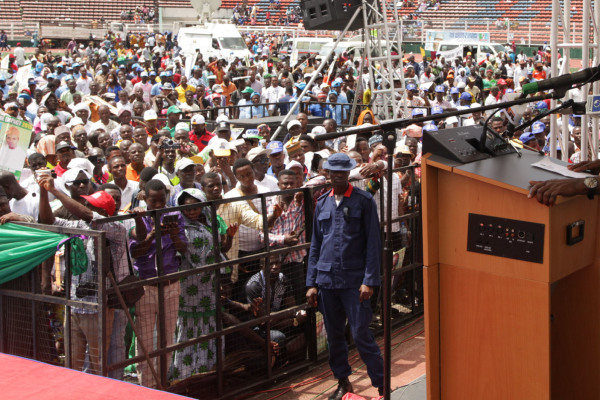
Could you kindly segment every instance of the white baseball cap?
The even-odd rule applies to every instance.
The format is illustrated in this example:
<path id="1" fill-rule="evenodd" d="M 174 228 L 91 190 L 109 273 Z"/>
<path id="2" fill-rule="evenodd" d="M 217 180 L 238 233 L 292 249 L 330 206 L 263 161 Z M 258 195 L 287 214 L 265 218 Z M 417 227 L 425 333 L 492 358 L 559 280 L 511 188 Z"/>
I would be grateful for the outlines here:
<path id="1" fill-rule="evenodd" d="M 191 119 L 191 123 L 192 125 L 205 124 L 205 117 L 200 114 L 195 114 Z"/>
<path id="2" fill-rule="evenodd" d="M 145 121 L 151 120 L 155 120 L 158 118 L 157 114 L 154 110 L 150 109 L 150 110 L 145 111 L 143 117 Z"/>

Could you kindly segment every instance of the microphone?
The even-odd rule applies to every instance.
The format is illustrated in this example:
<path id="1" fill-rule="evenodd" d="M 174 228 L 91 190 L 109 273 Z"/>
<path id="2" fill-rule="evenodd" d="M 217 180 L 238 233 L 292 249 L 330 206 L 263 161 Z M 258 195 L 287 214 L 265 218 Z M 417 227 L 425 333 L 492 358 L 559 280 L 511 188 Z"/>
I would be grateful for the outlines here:
<path id="1" fill-rule="evenodd" d="M 541 91 L 552 90 L 560 94 L 564 94 L 566 91 L 571 89 L 573 85 L 587 83 L 596 81 L 600 79 L 600 67 L 590 67 L 576 73 L 562 75 L 557 77 L 525 84 L 522 88 L 522 94 L 523 96 L 536 93 Z"/>

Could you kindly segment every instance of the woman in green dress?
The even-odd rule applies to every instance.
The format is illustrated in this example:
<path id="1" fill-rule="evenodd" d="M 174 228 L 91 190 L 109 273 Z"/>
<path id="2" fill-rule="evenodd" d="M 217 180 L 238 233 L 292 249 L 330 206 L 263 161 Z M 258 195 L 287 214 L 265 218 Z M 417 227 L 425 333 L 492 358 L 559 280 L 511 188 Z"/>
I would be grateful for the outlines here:
<path id="1" fill-rule="evenodd" d="M 210 270 L 181 279 L 181 292 L 177 323 L 177 334 L 176 343 L 181 343 L 214 332 L 216 328 L 216 270 Z M 198 207 L 182 212 L 185 223 L 185 232 L 188 243 L 188 249 L 182 261 L 181 270 L 185 270 L 199 268 L 216 262 L 216 254 L 218 247 L 213 240 L 213 226 L 209 207 Z M 211 339 L 184 348 L 175 352 L 173 371 L 172 376 L 174 380 L 184 379 L 194 374 L 210 371 L 216 365 L 216 339 Z M 231 246 L 231 240 L 237 231 L 237 225 L 233 225 L 228 228 L 221 218 L 217 216 L 217 222 L 222 254 Z M 193 188 L 183 190 L 177 199 L 177 206 L 206 202 L 206 196 L 201 190 Z M 221 260 L 226 258 L 221 254 Z"/>

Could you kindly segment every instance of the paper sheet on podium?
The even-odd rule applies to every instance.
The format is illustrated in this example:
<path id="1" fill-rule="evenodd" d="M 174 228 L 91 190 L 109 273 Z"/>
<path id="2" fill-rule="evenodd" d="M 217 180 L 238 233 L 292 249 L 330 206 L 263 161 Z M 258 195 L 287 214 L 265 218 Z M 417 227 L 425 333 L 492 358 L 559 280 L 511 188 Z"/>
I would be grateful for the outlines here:
<path id="1" fill-rule="evenodd" d="M 546 156 L 541 160 L 535 163 L 531 164 L 532 166 L 547 170 L 567 177 L 574 178 L 583 178 L 588 176 L 592 176 L 592 174 L 588 173 L 579 172 L 575 172 L 568 169 L 567 166 L 554 163 L 550 158 Z"/>

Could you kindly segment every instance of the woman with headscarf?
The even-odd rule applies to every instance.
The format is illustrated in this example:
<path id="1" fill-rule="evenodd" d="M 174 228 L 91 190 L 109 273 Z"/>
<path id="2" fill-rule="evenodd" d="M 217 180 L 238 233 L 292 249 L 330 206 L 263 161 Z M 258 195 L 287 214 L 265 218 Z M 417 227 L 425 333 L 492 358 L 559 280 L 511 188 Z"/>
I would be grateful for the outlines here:
<path id="1" fill-rule="evenodd" d="M 217 305 L 215 276 L 219 269 L 207 271 L 189 276 L 181 279 L 181 291 L 177 322 L 177 334 L 176 343 L 182 343 L 207 334 L 216 330 L 216 311 Z M 182 211 L 188 247 L 181 265 L 181 270 L 188 270 L 202 267 L 217 262 L 216 253 L 219 247 L 213 240 L 213 229 L 217 229 L 222 245 L 221 250 L 226 251 L 231 247 L 232 238 L 237 231 L 237 225 L 232 225 L 228 228 L 223 220 L 217 215 L 217 221 L 213 222 L 209 207 L 203 206 Z M 173 371 L 173 380 L 179 380 L 184 379 L 194 374 L 210 371 L 216 363 L 217 354 L 216 339 L 212 339 L 201 343 L 197 346 L 189 346 L 175 352 Z M 207 201 L 204 191 L 194 188 L 182 190 L 177 199 L 178 206 L 202 203 Z M 219 259 L 225 259 L 222 254 Z"/>
<path id="2" fill-rule="evenodd" d="M 359 114 L 356 126 L 364 125 L 363 124 L 367 123 L 375 125 L 379 123 L 378 122 L 375 117 L 374 113 L 369 109 L 365 109 Z"/>

